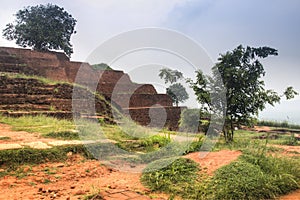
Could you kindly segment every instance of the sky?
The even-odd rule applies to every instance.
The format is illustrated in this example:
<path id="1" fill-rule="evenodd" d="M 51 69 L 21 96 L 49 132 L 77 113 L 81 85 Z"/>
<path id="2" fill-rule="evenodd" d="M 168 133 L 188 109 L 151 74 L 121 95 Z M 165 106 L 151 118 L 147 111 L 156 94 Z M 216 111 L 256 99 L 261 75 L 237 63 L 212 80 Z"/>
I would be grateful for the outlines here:
<path id="1" fill-rule="evenodd" d="M 101 44 L 112 37 L 121 33 L 135 29 L 150 27 L 164 28 L 177 31 L 191 38 L 203 47 L 215 63 L 219 55 L 235 48 L 240 44 L 247 46 L 268 46 L 278 49 L 279 55 L 275 57 L 270 57 L 262 61 L 266 71 L 265 82 L 267 88 L 271 88 L 280 93 L 288 86 L 293 86 L 300 93 L 300 48 L 300 0 L 254 0 L 250 1 L 240 0 L 137 0 L 76 0 L 68 1 L 54 0 L 50 1 L 38 0 L 10 0 L 1 3 L 0 12 L 0 29 L 4 29 L 6 24 L 14 20 L 13 14 L 26 6 L 50 3 L 60 5 L 77 20 L 76 29 L 77 33 L 70 38 L 74 49 L 71 59 L 77 61 L 85 61 L 92 52 Z M 264 119 L 281 120 L 287 120 L 293 123 L 300 123 L 300 96 L 288 102 L 283 100 L 279 106 L 269 107 L 259 116 Z M 1 37 L 0 46 L 17 46 L 12 42 L 8 41 Z M 116 68 L 129 73 L 128 69 L 120 63 Z"/>

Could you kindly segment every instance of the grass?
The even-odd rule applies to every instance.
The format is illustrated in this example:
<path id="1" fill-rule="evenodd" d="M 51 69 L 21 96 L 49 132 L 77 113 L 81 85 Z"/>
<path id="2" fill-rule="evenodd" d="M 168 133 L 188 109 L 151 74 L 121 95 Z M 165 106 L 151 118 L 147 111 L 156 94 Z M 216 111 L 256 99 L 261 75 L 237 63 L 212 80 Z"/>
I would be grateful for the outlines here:
<path id="1" fill-rule="evenodd" d="M 242 199 L 254 200 L 261 199 L 275 199 L 279 196 L 290 192 L 299 188 L 300 178 L 300 171 L 299 167 L 300 161 L 292 158 L 281 158 L 257 154 L 256 151 L 251 153 L 246 153 L 239 157 L 238 160 L 231 163 L 218 169 L 212 177 L 203 175 L 198 165 L 190 160 L 181 158 L 175 161 L 171 164 L 155 171 L 150 170 L 158 166 L 165 160 L 156 161 L 148 166 L 143 173 L 141 180 L 143 184 L 153 191 L 167 192 L 172 198 L 179 197 L 186 199 L 213 199 L 217 200 Z"/>
<path id="2" fill-rule="evenodd" d="M 198 164 L 193 161 L 189 159 L 183 158 L 179 158 L 173 162 L 169 165 L 158 170 L 154 170 L 152 169 L 165 164 L 162 162 L 170 162 L 167 160 L 162 160 L 156 161 L 152 163 L 145 169 L 141 178 L 141 182 L 153 191 L 160 191 L 165 192 L 171 194 L 171 197 L 179 196 L 184 197 L 189 197 L 190 187 L 196 183 L 198 176 L 199 168 Z"/>
<path id="3" fill-rule="evenodd" d="M 279 140 L 268 140 L 252 139 L 262 134 L 254 132 L 241 130 L 235 132 L 235 142 L 227 143 L 221 138 L 213 150 L 230 149 L 243 150 L 243 155 L 238 160 L 217 170 L 213 176 L 209 177 L 201 172 L 201 167 L 191 160 L 184 158 L 174 159 L 184 154 L 199 150 L 203 142 L 204 136 L 200 134 L 198 140 L 191 143 L 178 142 L 172 141 L 171 136 L 177 134 L 173 132 L 161 132 L 154 135 L 155 130 L 143 128 L 139 129 L 129 126 L 125 128 L 114 125 L 97 124 L 84 121 L 78 124 L 78 132 L 72 131 L 75 127 L 73 122 L 66 120 L 58 120 L 54 118 L 41 116 L 33 117 L 8 118 L 0 116 L 0 122 L 12 125 L 15 130 L 22 130 L 30 132 L 40 132 L 46 137 L 53 137 L 63 139 L 98 139 L 103 137 L 116 141 L 118 147 L 129 152 L 145 152 L 138 157 L 142 163 L 151 162 L 142 174 L 141 181 L 153 191 L 158 191 L 170 193 L 170 199 L 178 197 L 185 199 L 274 199 L 279 196 L 299 188 L 300 178 L 300 161 L 299 156 L 292 158 L 283 158 L 266 156 L 266 152 L 280 152 L 279 148 L 265 146 L 266 142 L 275 143 L 287 141 L 290 137 L 280 135 Z M 9 174 L 13 174 L 19 178 L 26 177 L 26 172 L 22 166 L 38 164 L 46 162 L 66 161 L 68 152 L 78 153 L 88 158 L 93 158 L 89 150 L 94 150 L 101 156 L 111 156 L 111 153 L 117 153 L 115 145 L 108 145 L 102 144 L 92 144 L 87 146 L 79 145 L 63 146 L 40 150 L 28 148 L 12 150 L 0 150 L 0 167 L 5 170 L 0 170 L 0 177 Z M 45 174 L 55 174 L 55 169 L 44 169 Z M 94 197 L 103 198 L 93 194 L 86 198 L 94 199 Z M 45 179 L 44 184 L 51 183 Z"/>
<path id="4" fill-rule="evenodd" d="M 43 134 L 44 137 L 53 138 L 67 140 L 79 140 L 80 138 L 77 131 L 73 130 L 75 131 L 66 131 L 52 132 L 45 134 Z"/>
<path id="5" fill-rule="evenodd" d="M 28 75 L 20 73 L 16 74 L 8 73 L 3 73 L 3 71 L 0 75 L 3 76 L 5 76 L 10 78 L 14 78 L 31 79 L 35 79 L 43 83 L 48 84 L 54 85 L 59 84 L 69 84 L 70 86 L 70 83 L 63 81 L 57 81 L 49 79 L 44 77 L 33 75 Z"/>
<path id="6" fill-rule="evenodd" d="M 262 135 L 266 135 L 268 137 L 268 133 L 261 133 L 252 131 L 242 130 L 237 130 L 239 131 L 235 131 L 234 141 L 230 143 L 226 143 L 222 136 L 214 147 L 214 151 L 218 151 L 222 149 L 239 150 L 244 150 L 256 148 L 260 148 L 264 146 L 265 146 L 266 142 L 269 144 L 284 145 L 300 145 L 299 141 L 295 141 L 297 140 L 293 137 L 293 133 L 292 135 L 278 134 L 274 133 L 278 136 L 278 139 L 257 139 L 258 137 Z M 280 148 L 273 147 L 271 146 L 267 146 L 266 149 L 268 151 L 272 151 L 272 152 L 276 151 L 280 151 Z"/>
<path id="7" fill-rule="evenodd" d="M 67 137 L 64 139 L 71 139 L 76 138 L 76 134 L 74 133 L 74 129 L 76 128 L 73 122 L 69 120 L 64 120 L 51 117 L 43 116 L 44 115 L 36 116 L 24 116 L 16 118 L 1 116 L 0 114 L 0 123 L 4 123 L 12 126 L 12 130 L 17 131 L 24 131 L 34 133 L 41 133 L 41 134 L 46 136 L 47 137 L 62 138 L 65 136 Z"/>
<path id="8" fill-rule="evenodd" d="M 12 138 L 5 136 L 0 136 L 0 140 L 10 140 Z"/>
<path id="9" fill-rule="evenodd" d="M 213 199 L 274 199 L 280 195 L 286 194 L 294 190 L 299 188 L 300 176 L 299 161 L 288 158 L 281 158 L 263 155 L 259 156 L 252 154 L 244 154 L 236 161 L 228 165 L 218 169 L 211 181 L 212 192 L 209 196 Z"/>
<path id="10" fill-rule="evenodd" d="M 19 166 L 26 165 L 39 164 L 47 162 L 59 162 L 63 161 L 67 159 L 67 153 L 71 152 L 80 154 L 87 158 L 92 158 L 91 154 L 86 150 L 85 146 L 81 145 L 68 145 L 64 146 L 61 146 L 55 147 L 48 149 L 37 149 L 27 148 L 8 150 L 1 150 L 0 153 L 0 167 L 9 171 L 17 169 Z"/>
<path id="11" fill-rule="evenodd" d="M 96 70 L 113 70 L 111 67 L 104 63 L 99 63 L 101 64 L 96 64 L 92 65 L 92 68 Z"/>

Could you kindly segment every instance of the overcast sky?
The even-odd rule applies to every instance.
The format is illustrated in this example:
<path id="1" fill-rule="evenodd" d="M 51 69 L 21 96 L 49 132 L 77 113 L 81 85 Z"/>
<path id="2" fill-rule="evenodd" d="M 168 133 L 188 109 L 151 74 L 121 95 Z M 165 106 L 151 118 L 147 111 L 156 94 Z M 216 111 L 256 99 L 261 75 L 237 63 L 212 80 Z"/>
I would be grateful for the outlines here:
<path id="1" fill-rule="evenodd" d="M 14 20 L 13 14 L 25 6 L 50 3 L 56 4 L 63 7 L 77 19 L 76 34 L 72 36 L 72 43 L 75 50 L 71 60 L 84 61 L 94 49 L 106 40 L 117 34 L 134 29 L 146 27 L 156 27 L 172 29 L 182 33 L 197 41 L 207 52 L 215 62 L 219 54 L 231 50 L 240 44 L 254 46 L 269 46 L 278 49 L 280 56 L 267 58 L 263 63 L 266 71 L 265 81 L 268 88 L 272 88 L 281 93 L 287 86 L 292 85 L 300 92 L 300 48 L 300 0 L 253 0 L 249 1 L 239 0 L 120 0 L 77 0 L 67 1 L 55 0 L 51 1 L 35 0 L 12 0 L 1 2 L 0 13 L 0 29 L 4 29 L 6 24 Z M 277 111 L 276 116 L 281 116 L 280 120 L 288 118 L 292 121 L 298 117 L 299 123 L 300 101 L 298 97 L 290 103 L 282 102 L 276 111 L 270 109 L 264 112 L 265 116 L 271 118 Z M 1 37 L 0 46 L 15 46 L 14 42 L 9 42 Z M 292 111 L 297 114 L 286 113 Z"/>

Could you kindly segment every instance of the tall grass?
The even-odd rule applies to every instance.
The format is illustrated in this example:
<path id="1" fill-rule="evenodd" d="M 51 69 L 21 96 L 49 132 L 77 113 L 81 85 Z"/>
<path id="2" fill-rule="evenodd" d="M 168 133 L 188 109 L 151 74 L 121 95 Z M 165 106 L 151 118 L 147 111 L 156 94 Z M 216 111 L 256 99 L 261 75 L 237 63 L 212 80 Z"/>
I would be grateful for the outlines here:
<path id="1" fill-rule="evenodd" d="M 299 188 L 300 178 L 300 160 L 289 158 L 282 158 L 267 156 L 251 152 L 240 156 L 237 161 L 231 163 L 218 169 L 212 177 L 207 176 L 201 173 L 200 168 L 190 160 L 178 159 L 168 166 L 155 171 L 147 170 L 153 166 L 159 166 L 163 160 L 153 162 L 144 172 L 141 178 L 142 183 L 148 187 L 153 191 L 160 191 L 169 193 L 173 197 L 179 196 L 184 199 L 227 200 L 244 199 L 248 200 L 271 199 L 275 199 L 279 196 L 290 192 Z"/>
<path id="2" fill-rule="evenodd" d="M 23 131 L 39 133 L 43 134 L 56 133 L 69 131 L 73 131 L 76 128 L 75 125 L 72 121 L 68 120 L 59 119 L 51 117 L 43 116 L 44 115 L 36 116 L 24 116 L 16 118 L 1 116 L 0 114 L 0 123 L 4 123 L 12 126 L 12 129 L 16 131 Z"/>

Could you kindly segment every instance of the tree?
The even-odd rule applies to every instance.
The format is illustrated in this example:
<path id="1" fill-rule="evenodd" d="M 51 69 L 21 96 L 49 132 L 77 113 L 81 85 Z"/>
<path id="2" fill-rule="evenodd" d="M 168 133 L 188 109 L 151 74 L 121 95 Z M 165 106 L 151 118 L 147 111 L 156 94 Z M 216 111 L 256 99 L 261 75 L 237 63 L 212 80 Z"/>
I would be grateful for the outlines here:
<path id="1" fill-rule="evenodd" d="M 11 40 L 16 40 L 16 44 L 25 47 L 29 46 L 36 50 L 44 51 L 53 49 L 58 50 L 63 50 L 69 57 L 73 52 L 72 46 L 70 43 L 70 38 L 73 33 L 75 33 L 74 28 L 76 24 L 76 20 L 62 8 L 61 8 L 56 5 L 48 4 L 46 5 L 41 5 L 29 7 L 24 8 L 23 10 L 19 10 L 16 14 L 15 24 L 9 23 L 3 31 L 3 35 L 6 39 Z"/>
<path id="2" fill-rule="evenodd" d="M 171 86 L 166 89 L 166 93 L 170 96 L 173 102 L 174 103 L 175 103 L 178 108 L 179 101 L 180 102 L 185 102 L 189 97 L 189 96 L 185 89 L 183 85 L 179 83 L 174 83 L 176 84 L 172 84 Z"/>
<path id="3" fill-rule="evenodd" d="M 171 85 L 166 89 L 166 93 L 171 97 L 173 103 L 175 103 L 178 108 L 179 101 L 180 102 L 185 102 L 189 97 L 188 92 L 187 94 L 186 90 L 182 84 L 178 83 L 176 83 L 177 81 L 184 78 L 182 73 L 176 70 L 172 70 L 168 68 L 162 68 L 160 71 L 159 76 L 160 78 L 165 80 L 165 84 L 167 84 L 169 81 L 171 84 L 173 85 Z"/>
<path id="4" fill-rule="evenodd" d="M 232 51 L 220 56 L 216 65 L 212 69 L 213 74 L 212 77 L 205 76 L 201 71 L 197 71 L 197 78 L 195 82 L 189 80 L 189 82 L 196 95 L 198 100 L 202 105 L 210 110 L 214 110 L 214 106 L 220 106 L 218 105 L 212 105 L 211 100 L 211 93 L 216 92 L 214 88 L 215 80 L 221 77 L 226 90 L 226 98 L 227 108 L 225 112 L 225 122 L 223 130 L 224 136 L 227 142 L 229 142 L 233 140 L 235 126 L 248 125 L 253 117 L 257 116 L 259 112 L 263 110 L 267 104 L 273 105 L 280 102 L 281 97 L 285 96 L 288 100 L 299 94 L 291 87 L 287 88 L 283 95 L 279 95 L 276 91 L 265 89 L 265 85 L 262 78 L 265 74 L 264 68 L 259 59 L 274 55 L 274 56 L 278 55 L 277 50 L 269 47 L 261 47 L 257 48 L 249 47 L 245 48 L 241 45 Z"/>
<path id="5" fill-rule="evenodd" d="M 178 81 L 179 80 L 183 78 L 183 74 L 180 72 L 176 70 L 172 70 L 168 68 L 164 68 L 160 70 L 159 76 L 160 78 L 165 80 L 165 84 L 166 83 L 170 82 L 171 84 Z"/>

